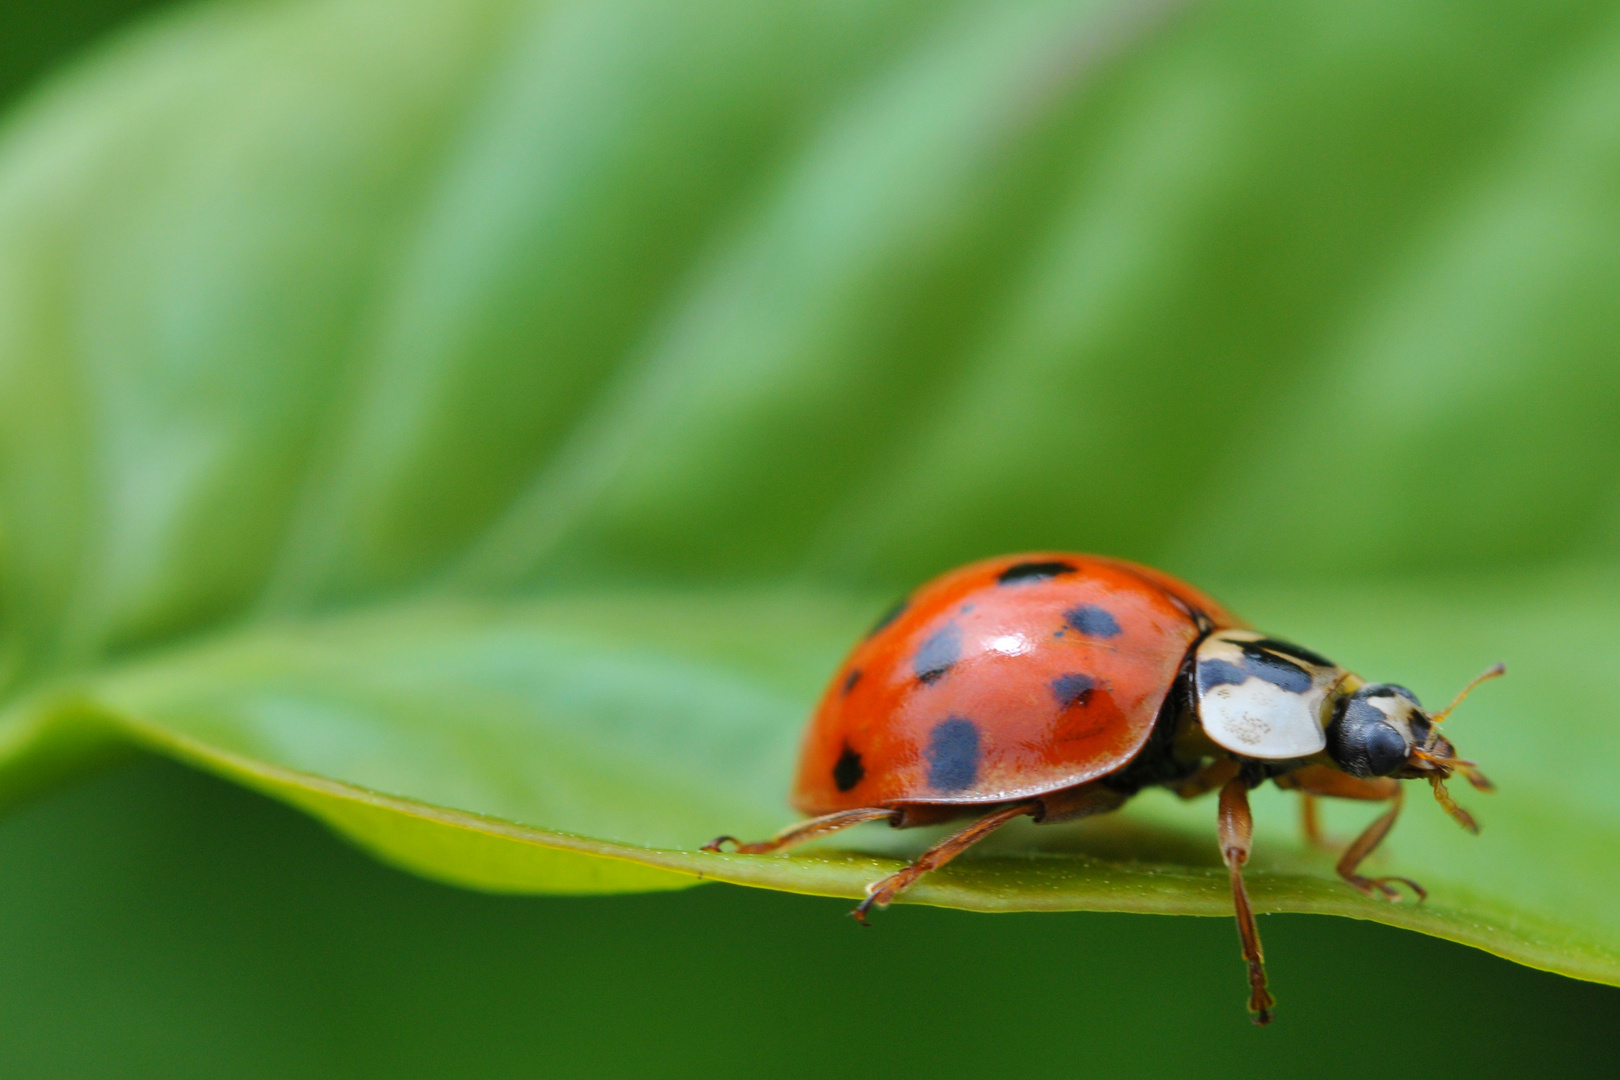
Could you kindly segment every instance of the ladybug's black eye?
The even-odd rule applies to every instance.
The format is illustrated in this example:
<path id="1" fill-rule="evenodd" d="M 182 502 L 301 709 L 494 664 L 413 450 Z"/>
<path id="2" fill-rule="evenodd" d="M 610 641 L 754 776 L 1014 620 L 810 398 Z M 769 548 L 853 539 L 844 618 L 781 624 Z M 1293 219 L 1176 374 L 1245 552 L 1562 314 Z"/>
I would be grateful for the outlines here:
<path id="1" fill-rule="evenodd" d="M 1376 695 L 1376 687 L 1374 695 L 1362 690 L 1344 699 L 1327 731 L 1328 752 L 1341 769 L 1357 777 L 1386 776 L 1400 768 L 1408 758 L 1410 747 L 1400 731 L 1389 723 L 1384 712 L 1367 699 Z"/>
<path id="2" fill-rule="evenodd" d="M 1367 728 L 1366 745 L 1367 765 L 1374 776 L 1385 776 L 1398 768 L 1407 760 L 1408 750 L 1405 740 L 1393 726 L 1384 722 Z"/>

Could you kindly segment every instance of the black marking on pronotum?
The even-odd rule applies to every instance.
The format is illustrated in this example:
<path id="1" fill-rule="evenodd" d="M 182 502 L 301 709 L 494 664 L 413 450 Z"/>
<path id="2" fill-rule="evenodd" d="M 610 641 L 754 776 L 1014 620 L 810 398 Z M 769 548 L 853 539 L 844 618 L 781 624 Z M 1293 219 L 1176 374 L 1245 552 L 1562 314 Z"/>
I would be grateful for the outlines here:
<path id="1" fill-rule="evenodd" d="M 912 666 L 917 678 L 925 683 L 932 683 L 944 675 L 960 659 L 962 632 L 961 628 L 953 622 L 942 627 L 924 641 L 912 659 Z"/>
<path id="2" fill-rule="evenodd" d="M 1299 663 L 1286 657 L 1262 649 L 1259 642 L 1240 642 L 1240 646 L 1244 656 L 1246 669 L 1252 674 L 1285 690 L 1295 693 L 1302 693 L 1310 688 L 1312 680 L 1311 673 Z"/>
<path id="3" fill-rule="evenodd" d="M 1211 659 L 1198 663 L 1197 679 L 1200 690 L 1205 692 L 1221 685 L 1240 685 L 1250 677 L 1250 673 L 1243 668 L 1222 659 Z"/>
<path id="4" fill-rule="evenodd" d="M 1062 575 L 1076 573 L 1078 568 L 1072 564 L 1060 561 L 1018 563 L 1008 567 L 999 573 L 997 579 L 999 585 L 1022 584 L 1044 580 Z"/>
<path id="5" fill-rule="evenodd" d="M 1051 682 L 1050 687 L 1061 708 L 1066 709 L 1087 703 L 1096 684 L 1094 679 L 1084 673 L 1069 673 L 1060 676 Z"/>
<path id="6" fill-rule="evenodd" d="M 849 694 L 860 680 L 863 674 L 861 669 L 857 668 L 850 671 L 843 685 L 842 694 L 846 696 Z"/>
<path id="7" fill-rule="evenodd" d="M 909 602 L 906 598 L 896 603 L 881 616 L 867 632 L 866 637 L 872 637 L 895 621 L 907 609 Z"/>
<path id="8" fill-rule="evenodd" d="M 1245 652 L 1251 647 L 1265 650 L 1321 667 L 1332 667 L 1336 666 L 1333 662 L 1310 650 L 1287 641 L 1271 638 L 1264 638 L 1244 645 Z"/>
<path id="9" fill-rule="evenodd" d="M 929 764 L 929 784 L 937 790 L 956 791 L 970 787 L 976 782 L 981 749 L 979 729 L 973 721 L 962 717 L 952 716 L 933 727 L 925 754 Z"/>
<path id="10" fill-rule="evenodd" d="M 1112 614 L 1103 608 L 1093 604 L 1083 604 L 1063 612 L 1067 625 L 1087 636 L 1101 638 L 1111 638 L 1121 634 L 1121 627 Z"/>
<path id="11" fill-rule="evenodd" d="M 1293 693 L 1302 693 L 1309 689 L 1312 681 L 1309 672 L 1290 661 L 1244 647 L 1244 662 L 1240 665 L 1221 659 L 1212 659 L 1199 662 L 1197 669 L 1197 682 L 1202 693 L 1221 685 L 1240 685 L 1251 677 L 1256 677 Z"/>
<path id="12" fill-rule="evenodd" d="M 847 792 L 854 788 L 865 776 L 865 772 L 860 755 L 846 744 L 832 770 L 832 774 L 835 785 L 840 792 Z"/>

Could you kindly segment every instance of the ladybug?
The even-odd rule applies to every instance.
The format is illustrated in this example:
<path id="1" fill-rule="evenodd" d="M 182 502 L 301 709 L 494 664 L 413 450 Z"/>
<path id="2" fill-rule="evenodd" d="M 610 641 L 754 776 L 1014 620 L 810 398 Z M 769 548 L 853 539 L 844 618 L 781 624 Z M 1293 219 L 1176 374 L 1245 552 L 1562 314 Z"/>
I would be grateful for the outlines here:
<path id="1" fill-rule="evenodd" d="M 924 585 L 880 619 L 839 668 L 822 696 L 805 736 L 791 803 L 811 818 L 757 844 L 718 837 L 705 850 L 730 842 L 744 855 L 774 851 L 872 820 L 903 828 L 974 816 L 973 823 L 929 848 L 909 866 L 870 885 L 854 916 L 886 906 L 918 879 L 1017 817 L 1047 824 L 1112 811 L 1146 786 L 1164 786 L 1186 799 L 1218 790 L 1217 839 L 1230 879 L 1255 1023 L 1269 1023 L 1275 1002 L 1267 989 L 1260 943 L 1241 875 L 1253 844 L 1248 792 L 1265 781 L 1302 793 L 1307 839 L 1318 844 L 1314 796 L 1388 802 L 1390 807 L 1343 852 L 1336 871 L 1365 895 L 1400 901 L 1399 883 L 1423 900 L 1425 891 L 1409 878 L 1361 876 L 1357 868 L 1388 834 L 1401 808 L 1401 779 L 1426 779 L 1444 810 L 1473 833 L 1475 820 L 1450 797 L 1445 782 L 1457 772 L 1482 792 L 1492 788 L 1473 762 L 1460 759 L 1437 726 L 1475 685 L 1504 672 L 1500 664 L 1478 677 L 1444 710 L 1430 714 L 1404 686 L 1368 682 L 1313 651 L 1250 629 L 1209 596 L 1161 571 L 1108 557 L 1044 552 L 989 559 L 958 568 Z"/>

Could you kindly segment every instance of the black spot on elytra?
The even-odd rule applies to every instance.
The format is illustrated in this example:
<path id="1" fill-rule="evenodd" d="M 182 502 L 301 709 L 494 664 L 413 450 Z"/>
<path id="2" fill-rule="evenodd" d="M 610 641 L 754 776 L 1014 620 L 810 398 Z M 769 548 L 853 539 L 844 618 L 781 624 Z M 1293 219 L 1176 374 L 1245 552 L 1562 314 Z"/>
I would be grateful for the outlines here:
<path id="1" fill-rule="evenodd" d="M 832 771 L 834 783 L 840 792 L 847 792 L 854 788 L 865 776 L 865 772 L 860 755 L 846 744 Z"/>
<path id="2" fill-rule="evenodd" d="M 929 764 L 929 784 L 937 790 L 956 791 L 970 787 L 976 782 L 980 751 L 980 734 L 977 725 L 969 719 L 953 716 L 939 723 L 933 728 L 925 754 Z"/>
<path id="3" fill-rule="evenodd" d="M 882 615 L 867 632 L 866 637 L 871 638 L 895 621 L 908 607 L 909 600 L 903 599 L 895 604 Z"/>
<path id="4" fill-rule="evenodd" d="M 1086 704 L 1095 686 L 1095 680 L 1083 673 L 1067 673 L 1053 680 L 1050 685 L 1053 694 L 1062 709 L 1067 709 L 1076 705 Z"/>
<path id="5" fill-rule="evenodd" d="M 912 660 L 912 666 L 917 678 L 925 683 L 932 683 L 941 677 L 960 659 L 962 631 L 956 623 L 947 623 L 922 643 Z"/>
<path id="6" fill-rule="evenodd" d="M 1076 573 L 1077 567 L 1067 562 L 1055 561 L 1033 562 L 1015 564 L 1005 569 L 998 575 L 997 580 L 999 585 L 1022 584 L 1049 579 L 1060 575 Z"/>
<path id="7" fill-rule="evenodd" d="M 1283 640 L 1267 638 L 1250 643 L 1254 647 L 1300 660 L 1313 665 L 1324 667 L 1335 667 L 1334 663 L 1319 654 L 1305 648 Z M 1245 652 L 1251 646 L 1245 644 Z"/>
<path id="8" fill-rule="evenodd" d="M 1121 633 L 1121 627 L 1115 618 L 1106 610 L 1096 605 L 1084 604 L 1065 611 L 1064 615 L 1067 625 L 1087 636 L 1101 638 L 1112 638 Z"/>
<path id="9" fill-rule="evenodd" d="M 862 670 L 857 668 L 850 671 L 844 683 L 842 690 L 842 694 L 847 696 L 853 689 L 862 677 Z"/>

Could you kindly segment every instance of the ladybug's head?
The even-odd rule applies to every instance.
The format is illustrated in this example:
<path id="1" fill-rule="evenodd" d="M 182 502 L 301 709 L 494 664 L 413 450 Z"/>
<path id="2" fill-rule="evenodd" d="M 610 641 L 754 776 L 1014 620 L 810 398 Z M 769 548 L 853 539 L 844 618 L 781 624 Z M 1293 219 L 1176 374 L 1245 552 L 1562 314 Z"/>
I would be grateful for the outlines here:
<path id="1" fill-rule="evenodd" d="M 1430 718 L 1412 692 L 1396 684 L 1364 684 L 1352 693 L 1340 699 L 1326 733 L 1328 753 L 1343 771 L 1361 778 L 1393 776 L 1406 768 L 1416 752 L 1438 736 Z"/>
<path id="2" fill-rule="evenodd" d="M 1452 801 L 1443 784 L 1455 772 L 1461 772 L 1476 789 L 1491 790 L 1491 785 L 1474 763 L 1457 757 L 1453 744 L 1439 732 L 1438 725 L 1477 684 L 1506 672 L 1500 663 L 1471 682 L 1446 709 L 1430 715 L 1411 691 L 1395 684 L 1364 684 L 1337 700 L 1327 732 L 1327 752 L 1340 769 L 1354 776 L 1429 780 L 1437 798 L 1451 815 L 1473 831 L 1476 827 L 1470 815 Z"/>

